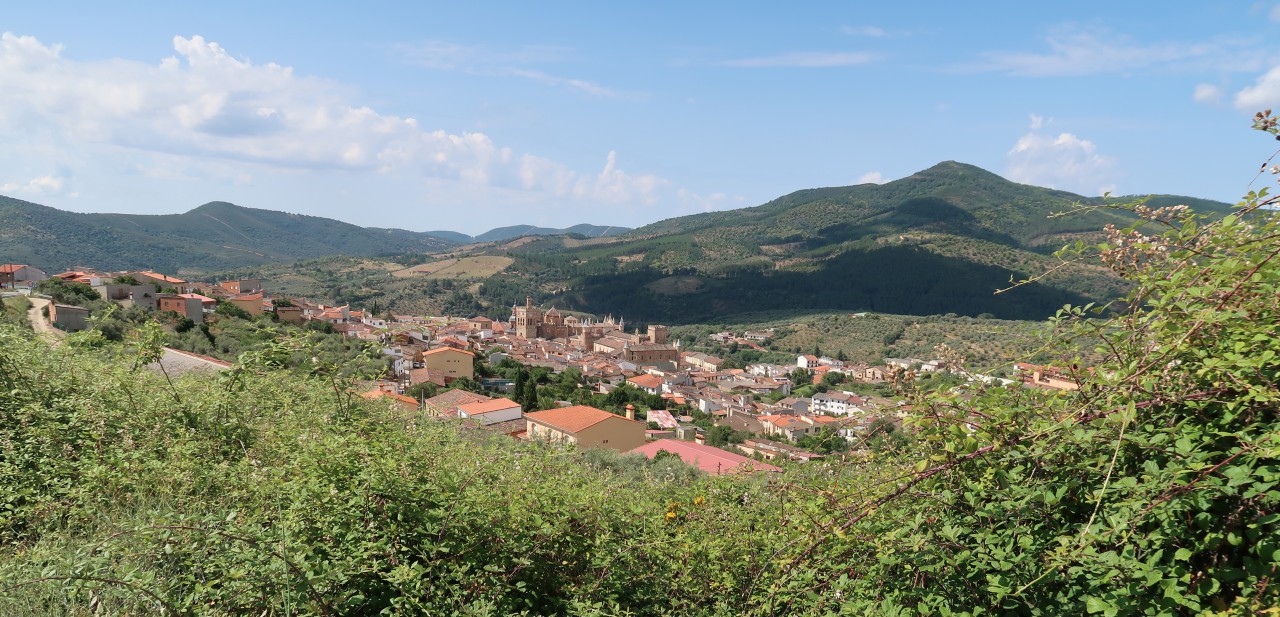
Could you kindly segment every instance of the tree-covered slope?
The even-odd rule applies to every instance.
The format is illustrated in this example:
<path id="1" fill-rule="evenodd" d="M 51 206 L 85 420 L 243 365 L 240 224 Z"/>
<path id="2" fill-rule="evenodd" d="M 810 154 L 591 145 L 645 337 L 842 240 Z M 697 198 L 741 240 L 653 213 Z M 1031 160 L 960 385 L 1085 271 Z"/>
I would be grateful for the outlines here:
<path id="1" fill-rule="evenodd" d="M 864 310 L 911 314 L 954 313 L 969 315 L 988 313 L 1015 319 L 1041 319 L 1066 303 L 1111 300 L 1126 287 L 1114 274 L 1095 266 L 1061 263 L 1049 253 L 1077 240 L 1094 240 L 1107 224 L 1126 226 L 1136 219 L 1130 214 L 1113 210 L 1078 208 L 1102 200 L 1012 182 L 968 164 L 945 162 L 892 183 L 801 190 L 757 207 L 680 217 L 644 226 L 609 243 L 576 247 L 547 245 L 551 252 L 540 257 L 529 255 L 510 272 L 509 283 L 525 278 L 534 294 L 567 307 L 591 312 L 620 314 L 639 321 L 697 322 L 742 312 L 779 309 Z M 1228 206 L 1204 200 L 1188 200 L 1199 210 L 1222 213 Z M 1017 280 L 1045 275 L 1034 284 L 994 295 Z M 486 282 L 487 289 L 497 290 L 502 280 Z M 1160 195 L 1160 204 L 1179 198 Z"/>
<path id="2" fill-rule="evenodd" d="M 441 250 L 452 243 L 424 234 L 401 230 L 369 229 L 326 218 L 242 207 L 223 202 L 212 202 L 182 214 L 153 215 L 73 213 L 0 196 L 0 261 L 26 263 L 54 271 L 80 264 L 105 269 L 150 268 L 169 272 L 188 271 L 210 271 L 301 258 L 346 254 L 361 256 Z"/>

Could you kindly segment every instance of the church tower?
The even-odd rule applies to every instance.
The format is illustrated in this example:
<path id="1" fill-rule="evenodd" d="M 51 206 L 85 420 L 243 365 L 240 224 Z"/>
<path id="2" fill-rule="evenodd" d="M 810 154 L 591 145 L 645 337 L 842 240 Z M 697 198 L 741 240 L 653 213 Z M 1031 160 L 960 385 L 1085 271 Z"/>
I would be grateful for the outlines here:
<path id="1" fill-rule="evenodd" d="M 538 328 L 542 321 L 542 314 L 541 310 L 533 305 L 531 296 L 527 296 L 526 301 L 526 305 L 522 307 L 517 306 L 514 310 L 515 320 L 515 334 L 520 337 L 527 339 L 533 339 L 538 338 Z"/>

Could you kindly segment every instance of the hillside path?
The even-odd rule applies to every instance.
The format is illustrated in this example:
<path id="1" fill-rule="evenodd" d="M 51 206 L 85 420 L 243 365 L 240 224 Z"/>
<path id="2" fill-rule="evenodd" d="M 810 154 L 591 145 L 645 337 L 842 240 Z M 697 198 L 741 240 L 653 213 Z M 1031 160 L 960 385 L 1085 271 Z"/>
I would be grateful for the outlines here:
<path id="1" fill-rule="evenodd" d="M 44 316 L 42 309 L 49 304 L 49 300 L 32 296 L 29 299 L 32 305 L 28 312 L 28 318 L 34 330 L 39 334 L 44 335 L 54 341 L 58 341 L 62 339 L 65 333 L 52 326 Z"/>

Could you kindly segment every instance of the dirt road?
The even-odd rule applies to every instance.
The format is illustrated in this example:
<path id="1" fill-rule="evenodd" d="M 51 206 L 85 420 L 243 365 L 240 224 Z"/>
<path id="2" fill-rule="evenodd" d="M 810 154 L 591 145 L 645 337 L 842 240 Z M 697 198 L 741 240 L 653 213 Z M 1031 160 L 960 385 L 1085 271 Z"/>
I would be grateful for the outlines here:
<path id="1" fill-rule="evenodd" d="M 29 299 L 32 305 L 28 312 L 28 318 L 33 328 L 37 333 L 51 337 L 54 339 L 61 339 L 65 333 L 53 327 L 45 317 L 42 310 L 49 302 L 49 300 L 35 297 L 30 297 Z"/>

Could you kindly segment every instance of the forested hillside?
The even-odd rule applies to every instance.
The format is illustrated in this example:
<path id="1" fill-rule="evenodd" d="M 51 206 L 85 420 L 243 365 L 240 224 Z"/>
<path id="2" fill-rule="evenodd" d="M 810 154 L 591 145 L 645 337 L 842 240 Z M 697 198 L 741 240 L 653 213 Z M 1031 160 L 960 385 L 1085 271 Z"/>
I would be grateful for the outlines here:
<path id="1" fill-rule="evenodd" d="M 510 252 L 518 261 L 502 275 L 485 280 L 476 293 L 479 303 L 501 307 L 529 292 L 542 302 L 598 314 L 623 315 L 638 322 L 703 323 L 741 313 L 776 310 L 848 310 L 920 315 L 954 313 L 971 316 L 985 313 L 1008 319 L 1043 319 L 1064 304 L 1108 301 L 1124 294 L 1126 283 L 1098 264 L 1062 262 L 1050 254 L 1068 243 L 1099 241 L 1105 224 L 1131 224 L 1136 218 L 1126 211 L 1083 207 L 1104 200 L 1015 183 L 968 164 L 946 162 L 894 182 L 798 191 L 758 207 L 682 217 L 644 226 L 609 243 L 575 246 L 545 244 L 524 246 Z M 1191 202 L 1199 212 L 1221 216 L 1230 207 L 1216 202 L 1159 195 L 1152 203 Z M 1001 295 L 995 293 L 1028 276 L 1036 281 Z"/>

